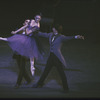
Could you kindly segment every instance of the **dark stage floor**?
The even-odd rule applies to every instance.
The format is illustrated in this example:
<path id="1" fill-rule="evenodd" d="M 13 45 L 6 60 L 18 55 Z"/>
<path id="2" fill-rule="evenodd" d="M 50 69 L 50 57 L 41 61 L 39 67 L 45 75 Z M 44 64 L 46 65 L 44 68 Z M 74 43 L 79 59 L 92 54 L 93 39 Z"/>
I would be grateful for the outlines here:
<path id="1" fill-rule="evenodd" d="M 43 61 L 39 60 L 35 62 L 36 70 L 34 81 L 32 84 L 26 86 L 26 85 L 23 84 L 19 89 L 14 89 L 14 86 L 16 82 L 17 78 L 18 70 L 16 62 L 14 59 L 12 59 L 13 52 L 12 51 L 9 47 L 6 42 L 0 41 L 0 98 L 100 98 L 100 60 L 100 51 L 99 44 L 93 42 L 78 40 L 73 40 L 63 45 L 62 50 L 62 51 L 67 63 L 67 67 L 65 70 L 67 78 L 70 91 L 67 93 L 63 93 L 62 84 L 58 73 L 54 67 L 45 81 L 45 85 L 41 88 L 32 88 L 31 89 L 33 83 L 36 83 L 39 78 L 45 66 L 46 60 L 48 56 L 48 51 L 49 47 L 48 44 L 45 44 L 46 52 L 45 56 Z M 29 71 L 29 62 L 27 62 L 27 68 Z"/>

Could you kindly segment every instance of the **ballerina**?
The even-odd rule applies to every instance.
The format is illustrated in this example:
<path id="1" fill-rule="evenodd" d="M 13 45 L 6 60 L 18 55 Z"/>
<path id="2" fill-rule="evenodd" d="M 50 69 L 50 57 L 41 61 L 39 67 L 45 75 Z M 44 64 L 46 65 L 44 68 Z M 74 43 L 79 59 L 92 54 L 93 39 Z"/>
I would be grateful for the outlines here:
<path id="1" fill-rule="evenodd" d="M 10 32 L 15 35 L 12 36 L 7 38 L 0 37 L 0 40 L 7 41 L 9 46 L 10 46 L 12 50 L 16 52 L 22 56 L 24 56 L 30 59 L 31 69 L 32 76 L 34 76 L 35 71 L 34 62 L 34 58 L 38 59 L 40 57 L 41 59 L 42 55 L 42 51 L 43 50 L 39 49 L 38 44 L 35 37 L 37 36 L 35 36 L 38 31 L 40 27 L 40 23 L 39 23 L 41 19 L 41 16 L 40 15 L 36 15 L 35 17 L 35 21 L 34 19 L 30 20 L 26 20 L 22 27 L 15 31 Z M 22 29 L 24 34 L 16 34 L 21 31 L 22 31 Z"/>

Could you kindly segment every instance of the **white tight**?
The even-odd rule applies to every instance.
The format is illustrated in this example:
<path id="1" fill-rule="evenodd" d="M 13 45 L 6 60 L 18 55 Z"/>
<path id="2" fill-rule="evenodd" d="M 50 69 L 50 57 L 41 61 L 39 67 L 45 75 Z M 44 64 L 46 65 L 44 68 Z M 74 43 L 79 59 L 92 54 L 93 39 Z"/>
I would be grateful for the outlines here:
<path id="1" fill-rule="evenodd" d="M 35 72 L 34 62 L 34 58 L 30 58 L 30 63 L 31 67 L 30 65 L 32 76 L 34 76 Z"/>
<path id="2" fill-rule="evenodd" d="M 7 38 L 4 38 L 0 37 L 0 40 L 7 41 L 8 41 Z"/>

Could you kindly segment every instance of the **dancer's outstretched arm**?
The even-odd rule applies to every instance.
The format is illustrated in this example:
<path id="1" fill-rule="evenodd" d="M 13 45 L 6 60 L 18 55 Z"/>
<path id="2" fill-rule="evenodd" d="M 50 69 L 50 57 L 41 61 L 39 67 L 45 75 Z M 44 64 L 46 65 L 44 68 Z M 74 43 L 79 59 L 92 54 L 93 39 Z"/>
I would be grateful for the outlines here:
<path id="1" fill-rule="evenodd" d="M 25 29 L 28 25 L 26 25 L 22 27 L 15 31 L 10 32 L 13 34 L 15 34 Z"/>

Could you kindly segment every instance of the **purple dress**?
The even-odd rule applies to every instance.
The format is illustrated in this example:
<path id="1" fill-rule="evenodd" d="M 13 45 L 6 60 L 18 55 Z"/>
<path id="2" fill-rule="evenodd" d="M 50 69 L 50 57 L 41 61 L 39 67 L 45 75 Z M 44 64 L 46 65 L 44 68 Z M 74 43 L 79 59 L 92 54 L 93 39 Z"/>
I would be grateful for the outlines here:
<path id="1" fill-rule="evenodd" d="M 31 33 L 30 35 L 18 34 L 16 34 L 12 36 L 7 38 L 8 39 L 8 43 L 11 48 L 13 51 L 18 53 L 19 54 L 28 58 L 34 58 L 32 57 L 37 58 L 43 58 L 42 53 L 40 49 L 41 49 L 43 48 L 39 48 L 38 45 L 37 41 L 36 41 L 34 33 L 33 34 Z"/>

